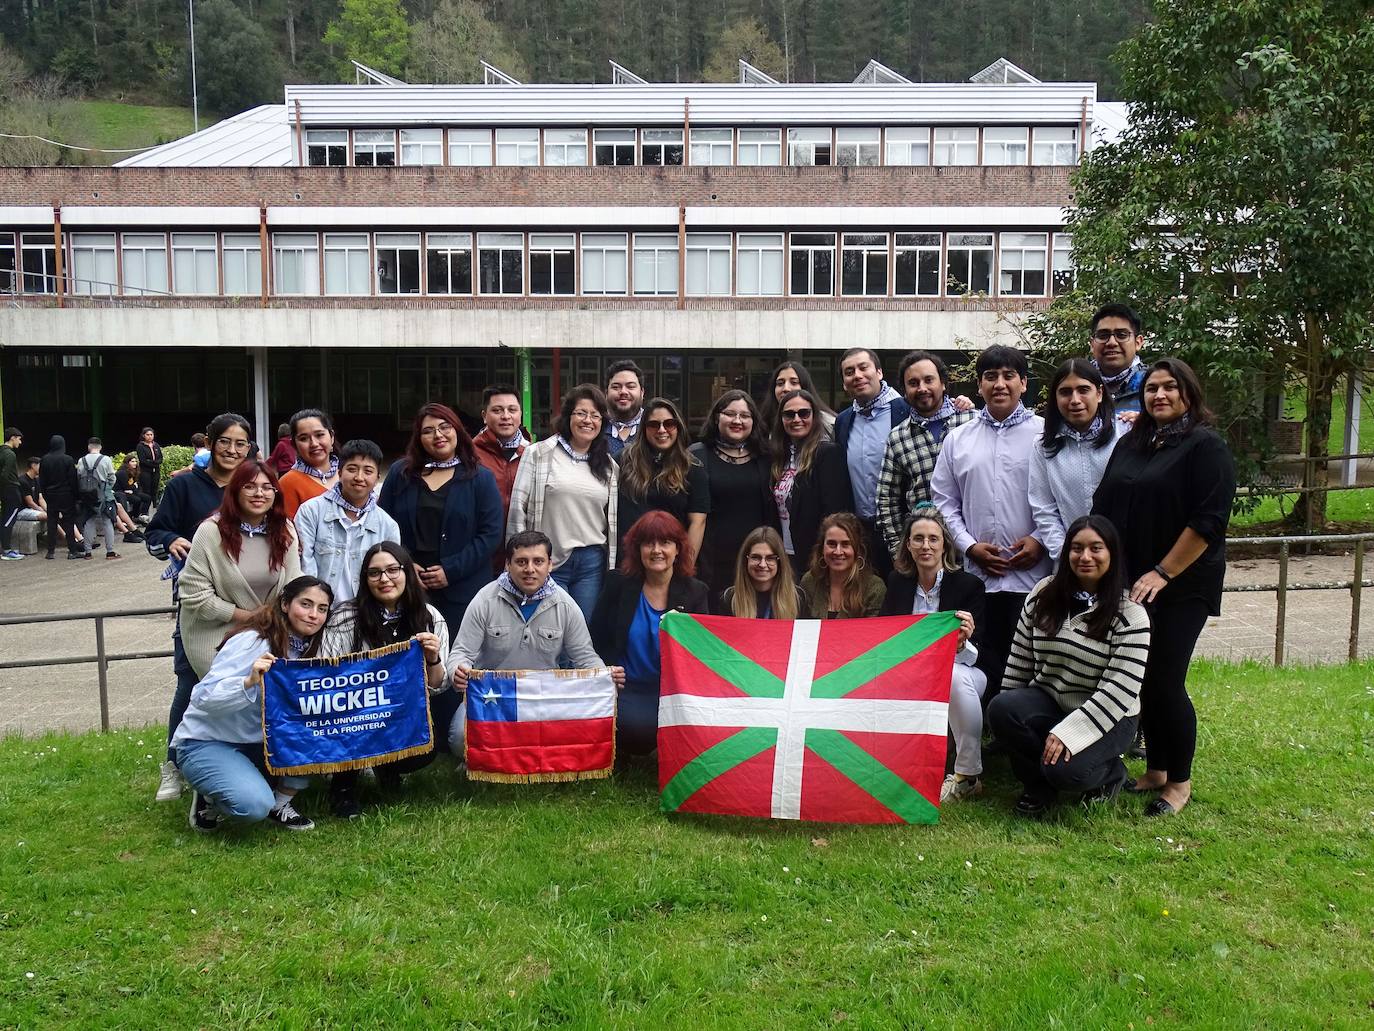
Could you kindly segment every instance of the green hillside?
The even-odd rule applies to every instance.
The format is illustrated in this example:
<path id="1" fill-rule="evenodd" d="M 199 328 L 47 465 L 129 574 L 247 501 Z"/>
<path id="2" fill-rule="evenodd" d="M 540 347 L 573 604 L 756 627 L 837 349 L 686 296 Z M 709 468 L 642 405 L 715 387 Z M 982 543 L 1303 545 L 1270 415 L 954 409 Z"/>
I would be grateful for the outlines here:
<path id="1" fill-rule="evenodd" d="M 118 150 L 156 145 L 190 134 L 193 130 L 193 117 L 190 108 L 138 105 L 105 100 L 84 100 L 71 103 L 70 127 L 63 142 L 78 146 L 108 150 Z M 129 155 L 88 153 L 80 155 L 84 164 L 110 164 Z M 216 119 L 202 111 L 201 126 L 210 124 Z"/>

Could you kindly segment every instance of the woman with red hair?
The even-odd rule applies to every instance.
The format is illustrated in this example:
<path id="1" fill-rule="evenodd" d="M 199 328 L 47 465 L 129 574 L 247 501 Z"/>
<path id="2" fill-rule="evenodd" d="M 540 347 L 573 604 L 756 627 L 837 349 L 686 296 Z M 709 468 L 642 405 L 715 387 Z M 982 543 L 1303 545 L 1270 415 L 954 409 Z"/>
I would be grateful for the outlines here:
<path id="1" fill-rule="evenodd" d="M 686 528 L 672 515 L 658 509 L 644 514 L 626 532 L 620 569 L 610 575 L 603 587 L 589 627 L 594 647 L 607 663 L 624 666 L 626 683 L 619 700 L 617 719 L 617 750 L 623 754 L 648 755 L 656 746 L 660 675 L 659 622 L 667 610 L 706 614 L 710 595 L 706 585 L 693 577 L 694 569 Z"/>
<path id="2" fill-rule="evenodd" d="M 451 632 L 455 632 L 473 595 L 490 580 L 491 559 L 501 542 L 503 507 L 493 474 L 479 463 L 473 442 L 456 413 L 446 405 L 430 401 L 417 411 L 405 456 L 391 466 L 377 502 L 399 524 L 401 542 L 414 559 L 418 576 L 431 604 L 439 610 Z"/>
<path id="3" fill-rule="evenodd" d="M 206 676 L 215 654 L 225 637 L 247 625 L 254 612 L 270 601 L 284 585 L 302 574 L 294 525 L 286 515 L 277 475 L 268 463 L 249 458 L 238 465 L 226 485 L 220 507 L 198 526 L 179 583 L 180 622 L 183 647 L 198 678 Z"/>

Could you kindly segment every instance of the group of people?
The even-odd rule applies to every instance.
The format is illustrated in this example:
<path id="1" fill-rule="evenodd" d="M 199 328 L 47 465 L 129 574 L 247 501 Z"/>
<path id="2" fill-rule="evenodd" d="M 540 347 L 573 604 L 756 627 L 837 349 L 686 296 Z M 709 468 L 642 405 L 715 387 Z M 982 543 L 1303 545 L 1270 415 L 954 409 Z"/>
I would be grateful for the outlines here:
<path id="1" fill-rule="evenodd" d="M 331 416 L 316 408 L 297 412 L 285 427 L 293 456 L 256 457 L 247 420 L 228 412 L 207 427 L 207 462 L 170 481 L 147 532 L 150 553 L 169 560 L 179 607 L 168 750 L 157 798 L 171 800 L 193 787 L 191 825 L 206 831 L 227 820 L 270 820 L 294 830 L 312 825 L 292 804 L 296 782 L 268 778 L 261 750 L 260 678 L 274 656 L 336 656 L 416 637 L 426 650 L 435 750 L 462 754 L 466 679 L 474 669 L 611 667 L 619 689 L 618 754 L 647 755 L 655 749 L 660 669 L 658 623 L 668 610 L 777 619 L 839 619 L 952 611 L 960 620 L 948 715 L 954 752 L 941 801 L 970 800 L 982 791 L 985 723 L 1024 787 L 1016 811 L 1038 817 L 1066 793 L 1108 801 L 1124 789 L 1154 794 L 1148 815 L 1175 813 L 1189 802 L 1197 720 L 1185 687 L 1188 661 L 1207 616 L 1218 613 L 1235 468 L 1192 370 L 1176 358 L 1142 363 L 1140 321 L 1127 305 L 1105 305 L 1092 318 L 1089 354 L 1055 370 L 1043 419 L 1023 405 L 1029 369 L 1021 351 L 989 346 L 975 362 L 980 406 L 948 394 L 949 372 L 939 357 L 919 350 L 904 356 L 892 387 L 873 349 L 853 347 L 839 361 L 849 405 L 836 414 L 825 407 L 802 363 L 783 363 L 762 411 L 748 392 L 727 390 L 712 404 L 696 443 L 672 399 L 645 396 L 643 374 L 631 360 L 611 364 L 606 388 L 582 383 L 565 394 L 552 435 L 531 443 L 515 389 L 497 385 L 484 391 L 481 431 L 472 437 L 451 407 L 432 401 L 417 412 L 404 455 L 386 470 L 375 442 L 337 439 Z M 357 815 L 357 775 L 334 776 L 329 791 L 335 814 Z M 1132 781 L 1122 760 L 1143 724 L 1146 772 Z M 432 759 L 434 752 L 375 770 L 384 786 Z"/>
<path id="2" fill-rule="evenodd" d="M 14 426 L 5 428 L 5 443 L 0 445 L 0 561 L 20 561 L 26 556 L 14 547 L 13 532 L 20 522 L 37 522 L 46 541 L 46 559 L 53 560 L 57 543 L 66 543 L 68 559 L 92 559 L 96 534 L 102 535 L 107 559 L 119 559 L 116 542 L 144 544 L 142 525 L 147 522 L 157 495 L 163 453 L 152 428 L 145 428 L 137 445 L 116 468 L 111 457 L 104 454 L 100 437 L 89 437 L 86 453 L 77 460 L 68 455 L 64 436 L 52 435 L 46 454 L 30 454 L 21 473 L 18 455 L 25 434 Z"/>

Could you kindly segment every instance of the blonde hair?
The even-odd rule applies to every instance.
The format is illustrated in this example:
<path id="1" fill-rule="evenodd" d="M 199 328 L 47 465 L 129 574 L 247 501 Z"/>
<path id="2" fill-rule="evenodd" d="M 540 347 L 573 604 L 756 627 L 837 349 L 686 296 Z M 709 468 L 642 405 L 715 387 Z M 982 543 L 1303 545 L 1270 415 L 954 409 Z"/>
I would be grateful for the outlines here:
<path id="1" fill-rule="evenodd" d="M 963 568 L 953 535 L 942 515 L 936 507 L 928 503 L 923 503 L 907 516 L 904 522 L 900 547 L 894 558 L 894 569 L 907 576 L 916 576 L 917 568 L 908 546 L 912 527 L 918 522 L 924 521 L 935 523 L 941 532 L 943 540 L 942 566 L 945 571 L 957 571 Z"/>
<path id="2" fill-rule="evenodd" d="M 865 536 L 858 518 L 850 512 L 839 512 L 828 516 L 821 522 L 811 558 L 809 571 L 818 590 L 824 591 L 828 595 L 830 584 L 830 574 L 824 558 L 824 541 L 829 530 L 835 528 L 843 530 L 848 537 L 854 549 L 855 561 L 846 578 L 842 591 L 841 614 L 852 617 L 862 617 L 864 613 L 864 584 L 867 573 L 867 553 Z"/>
<path id="3" fill-rule="evenodd" d="M 757 591 L 748 572 L 748 555 L 757 544 L 764 544 L 772 551 L 777 560 L 777 571 L 771 591 L 773 619 L 792 620 L 798 618 L 797 594 L 792 570 L 780 534 L 771 527 L 761 526 L 750 532 L 744 540 L 738 552 L 733 590 L 730 602 L 733 616 L 745 618 L 758 618 Z"/>

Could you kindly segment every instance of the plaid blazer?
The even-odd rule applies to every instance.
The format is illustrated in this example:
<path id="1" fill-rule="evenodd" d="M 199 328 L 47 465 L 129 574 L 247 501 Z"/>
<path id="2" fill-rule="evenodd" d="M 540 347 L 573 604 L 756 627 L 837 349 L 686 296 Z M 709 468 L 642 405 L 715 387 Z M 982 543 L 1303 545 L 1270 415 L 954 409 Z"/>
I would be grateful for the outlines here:
<path id="1" fill-rule="evenodd" d="M 908 418 L 889 433 L 877 489 L 876 506 L 876 522 L 890 554 L 895 557 L 902 544 L 902 530 L 905 519 L 920 501 L 930 501 L 930 482 L 941 448 L 926 428 Z M 944 439 L 956 427 L 971 421 L 978 415 L 975 410 L 956 412 L 946 420 Z"/>
<path id="2" fill-rule="evenodd" d="M 557 529 L 545 525 L 544 516 L 545 493 L 553 465 L 555 452 L 560 446 L 555 435 L 527 446 L 521 459 L 512 488 L 506 526 L 506 540 L 517 533 L 531 529 L 540 530 L 553 537 Z M 607 529 L 608 568 L 614 569 L 617 560 L 618 484 L 618 465 L 612 458 L 608 486 Z"/>

